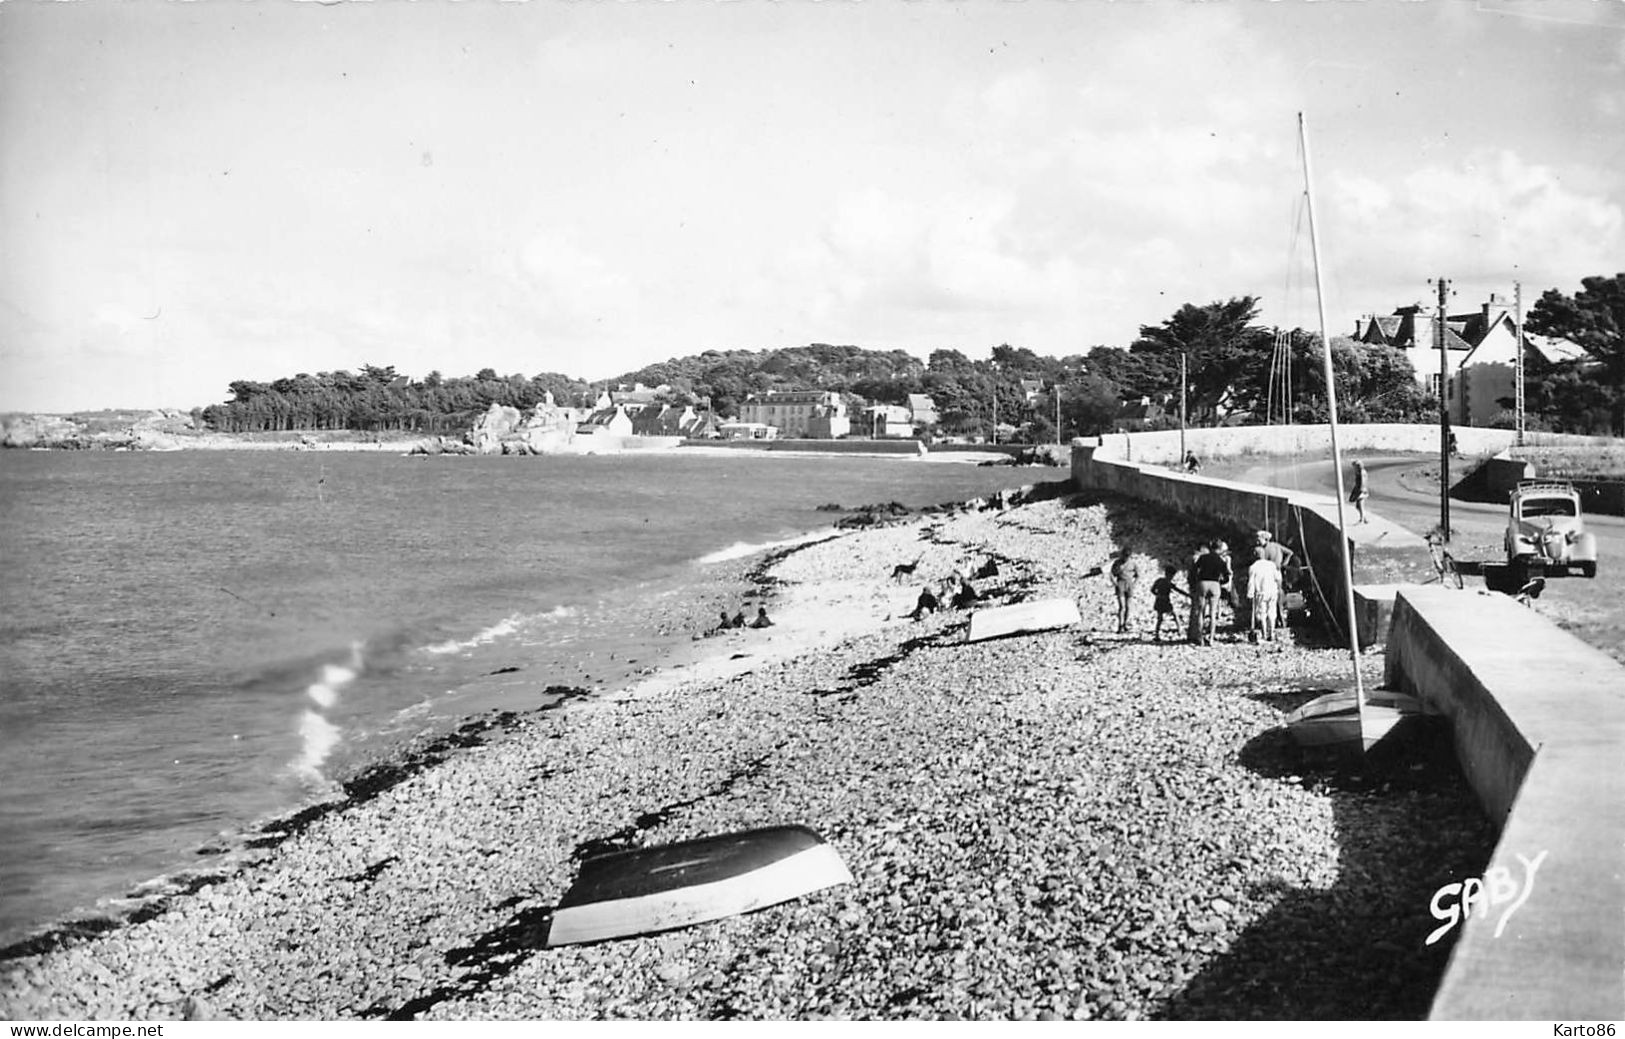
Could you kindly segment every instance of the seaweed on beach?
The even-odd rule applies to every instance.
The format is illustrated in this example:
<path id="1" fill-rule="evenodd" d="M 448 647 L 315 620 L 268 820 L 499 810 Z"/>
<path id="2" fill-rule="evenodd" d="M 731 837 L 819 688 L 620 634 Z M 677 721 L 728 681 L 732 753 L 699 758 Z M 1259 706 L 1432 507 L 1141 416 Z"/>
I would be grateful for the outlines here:
<path id="1" fill-rule="evenodd" d="M 913 510 L 897 501 L 868 505 L 849 510 L 850 514 L 835 523 L 838 529 L 857 529 L 890 525 L 912 515 Z"/>
<path id="2" fill-rule="evenodd" d="M 584 687 L 556 685 L 550 685 L 543 690 L 543 695 L 549 695 L 557 697 L 553 701 L 537 709 L 537 713 L 549 712 L 563 707 L 568 703 L 591 695 L 594 690 Z"/>
<path id="3" fill-rule="evenodd" d="M 344 876 L 337 878 L 341 881 L 353 883 L 369 883 L 377 878 L 388 868 L 399 861 L 399 856 L 389 856 L 354 874 Z"/>
<path id="4" fill-rule="evenodd" d="M 832 689 L 815 689 L 809 694 L 818 697 L 839 696 L 843 694 L 855 694 L 850 696 L 843 696 L 843 702 L 856 699 L 855 693 L 858 689 L 874 684 L 892 667 L 906 659 L 922 647 L 941 644 L 939 637 L 935 635 L 924 635 L 903 641 L 898 646 L 896 652 L 856 663 L 849 668 L 845 678 L 847 683 Z"/>
<path id="5" fill-rule="evenodd" d="M 123 926 L 125 922 L 111 917 L 102 916 L 84 918 L 67 922 L 42 933 L 15 942 L 0 949 L 0 962 L 37 956 L 89 939 L 94 938 Z"/>
<path id="6" fill-rule="evenodd" d="M 767 552 L 745 573 L 744 578 L 747 583 L 759 589 L 771 588 L 782 583 L 781 579 L 770 572 L 781 561 L 798 552 L 834 539 L 838 534 L 830 537 L 797 543 Z"/>
<path id="7" fill-rule="evenodd" d="M 228 879 L 229 873 L 209 872 L 188 876 L 173 888 L 150 900 L 124 916 L 110 915 L 81 918 L 63 923 L 45 931 L 0 948 L 0 962 L 37 956 L 99 937 L 115 930 L 154 919 L 166 912 L 177 898 L 197 893 L 204 888 Z"/>
<path id="8" fill-rule="evenodd" d="M 603 837 L 589 839 L 578 844 L 572 852 L 571 860 L 579 861 L 595 856 L 629 849 L 637 845 L 639 835 L 665 823 L 677 812 L 728 792 L 739 782 L 756 778 L 764 772 L 776 746 L 773 750 L 750 761 L 725 777 L 713 787 L 690 798 L 671 803 L 639 815 L 630 824 Z"/>
<path id="9" fill-rule="evenodd" d="M 363 1019 L 412 1020 L 440 1003 L 455 999 L 462 999 L 478 994 L 525 962 L 533 953 L 544 947 L 555 907 L 549 905 L 521 908 L 502 924 L 476 938 L 471 944 L 448 950 L 444 962 L 466 970 L 456 985 L 443 985 L 394 1007 L 378 1002 L 359 1012 Z M 497 908 L 507 908 L 517 903 L 510 898 Z"/>

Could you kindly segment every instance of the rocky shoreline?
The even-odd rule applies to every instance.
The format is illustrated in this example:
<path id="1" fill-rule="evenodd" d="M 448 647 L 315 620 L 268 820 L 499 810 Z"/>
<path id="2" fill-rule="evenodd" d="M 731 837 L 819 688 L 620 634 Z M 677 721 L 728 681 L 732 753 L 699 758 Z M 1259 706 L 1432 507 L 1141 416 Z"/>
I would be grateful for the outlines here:
<path id="1" fill-rule="evenodd" d="M 722 634 L 619 693 L 469 723 L 460 739 L 349 792 L 349 801 L 267 833 L 262 858 L 173 894 L 145 919 L 45 948 L 17 949 L 0 966 L 0 1016 L 21 1019 L 239 1019 L 1412 1018 L 1424 1016 L 1451 942 L 1426 947 L 1433 890 L 1482 870 L 1495 835 L 1433 732 L 1353 771 L 1303 762 L 1279 728 L 1280 715 L 1347 673 L 1347 654 L 1306 641 L 1261 648 L 1235 636 L 1209 648 L 1151 642 L 1148 597 L 1138 604 L 1138 636 L 1106 634 L 1114 608 L 1106 580 L 1086 575 L 1123 544 L 1150 558 L 1179 559 L 1203 532 L 1127 500 L 1077 494 L 860 530 L 777 553 L 758 568 L 775 589 L 775 628 Z M 856 881 L 783 906 L 658 936 L 552 950 L 542 946 L 550 910 L 574 877 L 579 853 L 781 823 L 812 825 L 843 855 Z M 981 588 L 992 602 L 1071 595 L 1090 627 L 965 644 L 963 612 L 905 620 L 921 583 L 989 558 L 1000 571 Z M 911 585 L 892 580 L 894 565 L 918 559 Z"/>

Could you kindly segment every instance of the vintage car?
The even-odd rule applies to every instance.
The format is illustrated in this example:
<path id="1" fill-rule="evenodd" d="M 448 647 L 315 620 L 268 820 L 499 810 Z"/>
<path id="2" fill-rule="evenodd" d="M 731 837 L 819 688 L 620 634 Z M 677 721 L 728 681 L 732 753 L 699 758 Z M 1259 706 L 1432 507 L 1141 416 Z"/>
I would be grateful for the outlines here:
<path id="1" fill-rule="evenodd" d="M 1562 575 L 1577 572 L 1587 578 L 1595 577 L 1597 562 L 1596 537 L 1584 530 L 1579 493 L 1571 483 L 1551 480 L 1524 480 L 1510 494 L 1510 512 L 1505 538 L 1507 562 L 1520 585 L 1531 577 Z"/>

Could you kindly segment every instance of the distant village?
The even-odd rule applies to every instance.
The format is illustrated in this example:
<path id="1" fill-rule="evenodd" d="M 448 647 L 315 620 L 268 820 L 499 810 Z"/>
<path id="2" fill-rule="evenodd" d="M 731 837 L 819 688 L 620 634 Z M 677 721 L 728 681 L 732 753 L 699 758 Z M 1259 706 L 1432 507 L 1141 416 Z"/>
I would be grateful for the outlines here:
<path id="1" fill-rule="evenodd" d="M 672 387 L 635 385 L 604 391 L 573 415 L 576 436 L 634 436 L 732 440 L 809 439 L 841 439 L 856 435 L 874 439 L 905 439 L 929 437 L 939 418 L 929 395 L 910 394 L 906 405 L 872 404 L 858 408 L 854 427 L 854 414 L 843 394 L 829 390 L 780 390 L 751 395 L 738 405 L 738 417 L 723 418 L 704 406 L 676 405 L 664 402 Z"/>
<path id="2" fill-rule="evenodd" d="M 732 440 L 799 438 L 937 439 L 938 409 L 929 394 L 908 394 L 905 404 L 849 403 L 850 395 L 814 389 L 774 390 L 751 395 L 739 404 L 737 418 L 721 418 L 702 404 L 680 406 L 665 402 L 673 388 L 636 383 L 602 392 L 565 410 L 575 424 L 576 436 L 653 436 Z M 1492 294 L 1477 310 L 1445 317 L 1446 378 L 1442 379 L 1452 423 L 1485 427 L 1506 410 L 1505 401 L 1514 395 L 1518 336 L 1511 301 Z M 1390 315 L 1361 315 L 1351 337 L 1357 343 L 1395 348 L 1410 362 L 1418 387 L 1436 398 L 1442 385 L 1436 316 L 1420 303 L 1397 308 Z M 1123 400 L 1111 426 L 1120 432 L 1164 428 L 1177 417 L 1178 402 L 1170 395 Z M 1567 340 L 1524 332 L 1524 341 L 1531 354 L 1550 364 L 1585 359 L 1585 352 Z M 1040 380 L 1022 380 L 1020 386 L 1029 413 L 1045 407 L 1051 390 Z M 1025 415 L 1010 415 L 992 429 L 993 438 L 1006 439 L 1017 432 Z M 1240 424 L 1249 416 L 1237 414 L 1222 417 L 1224 424 Z M 980 443 L 979 434 L 953 439 Z"/>

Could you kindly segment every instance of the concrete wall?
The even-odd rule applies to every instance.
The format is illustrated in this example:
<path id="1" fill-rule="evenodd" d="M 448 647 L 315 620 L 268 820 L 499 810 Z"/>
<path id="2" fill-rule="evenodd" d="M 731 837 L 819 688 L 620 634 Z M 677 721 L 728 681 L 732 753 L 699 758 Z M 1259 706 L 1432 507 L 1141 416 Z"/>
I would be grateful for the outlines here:
<path id="1" fill-rule="evenodd" d="M 1625 743 L 1625 667 L 1506 597 L 1432 587 L 1399 590 L 1386 649 L 1387 686 L 1417 694 L 1431 711 L 1449 717 L 1459 760 L 1487 813 L 1503 827 L 1487 875 L 1486 891 L 1494 901 L 1466 920 L 1430 1014 L 1433 1019 L 1617 1020 L 1625 1016 L 1625 778 L 1620 752 Z"/>
<path id="2" fill-rule="evenodd" d="M 1497 500 L 1504 502 L 1519 480 L 1537 478 L 1539 474 L 1535 463 L 1510 457 L 1505 451 L 1487 460 L 1485 464 L 1486 491 Z M 1554 476 L 1553 479 L 1568 480 L 1580 491 L 1583 511 L 1590 514 L 1625 515 L 1625 483 L 1614 481 L 1588 480 Z"/>
<path id="3" fill-rule="evenodd" d="M 684 446 L 691 446 L 761 452 L 812 452 L 832 454 L 869 455 L 899 455 L 916 456 L 925 452 L 918 441 L 869 440 L 767 439 L 723 440 L 701 439 L 684 441 Z"/>
<path id="4" fill-rule="evenodd" d="M 933 454 L 942 453 L 946 454 L 959 453 L 999 453 L 1015 457 L 1031 450 L 1033 445 L 1000 443 L 1001 444 L 982 443 L 984 444 L 934 444 L 929 447 L 929 452 Z"/>
<path id="5" fill-rule="evenodd" d="M 1582 507 L 1586 512 L 1613 515 L 1625 515 L 1625 482 L 1588 480 L 1575 479 L 1571 481 L 1582 494 Z"/>
<path id="6" fill-rule="evenodd" d="M 1266 529 L 1305 560 L 1314 577 L 1306 594 L 1316 598 L 1321 615 L 1336 618 L 1340 630 L 1346 613 L 1338 503 L 1331 497 L 1184 474 L 1155 465 L 1121 461 L 1109 456 L 1111 445 L 1096 446 L 1087 440 L 1073 441 L 1072 478 L 1079 487 L 1104 489 L 1159 504 L 1183 513 L 1250 530 Z M 1361 646 L 1370 646 L 1380 641 L 1386 629 L 1394 585 L 1431 578 L 1433 570 L 1423 538 L 1376 516 L 1367 525 L 1348 527 Z"/>
<path id="7" fill-rule="evenodd" d="M 1330 427 L 1323 425 L 1259 426 L 1189 429 L 1184 432 L 1186 447 L 1204 460 L 1254 455 L 1330 453 Z M 1349 452 L 1428 453 L 1440 450 L 1439 426 L 1408 424 L 1340 424 L 1338 428 L 1339 450 Z M 1181 460 L 1179 430 L 1143 433 L 1107 434 L 1098 438 L 1105 457 L 1150 464 L 1175 465 Z M 1456 426 L 1458 451 L 1469 456 L 1495 454 L 1514 446 L 1515 433 L 1509 430 Z M 1618 442 L 1609 438 L 1526 432 L 1525 443 L 1530 446 L 1604 445 Z"/>

